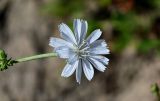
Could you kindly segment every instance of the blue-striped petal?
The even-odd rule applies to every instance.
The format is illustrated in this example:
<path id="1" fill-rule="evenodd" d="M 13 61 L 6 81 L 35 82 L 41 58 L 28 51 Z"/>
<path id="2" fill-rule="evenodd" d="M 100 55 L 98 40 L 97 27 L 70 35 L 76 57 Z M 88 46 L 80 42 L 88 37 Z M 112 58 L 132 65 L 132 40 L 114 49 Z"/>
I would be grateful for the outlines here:
<path id="1" fill-rule="evenodd" d="M 55 48 L 55 52 L 57 53 L 60 58 L 71 58 L 69 57 L 75 54 L 70 48 L 69 48 L 65 46 L 63 46 Z"/>
<path id="2" fill-rule="evenodd" d="M 59 47 L 63 46 L 67 46 L 71 48 L 73 47 L 73 44 L 70 43 L 64 40 L 59 38 L 51 37 L 50 40 L 49 45 L 56 48 Z"/>
<path id="3" fill-rule="evenodd" d="M 70 55 L 67 61 L 67 63 L 71 64 L 78 60 L 78 57 L 76 53 L 74 53 Z"/>
<path id="4" fill-rule="evenodd" d="M 82 73 L 82 62 L 83 61 L 79 60 L 78 68 L 76 68 L 76 80 L 80 85 Z"/>
<path id="5" fill-rule="evenodd" d="M 106 68 L 102 63 L 97 60 L 92 58 L 88 58 L 89 60 L 93 65 L 96 69 L 102 72 L 104 72 L 105 68 Z"/>
<path id="6" fill-rule="evenodd" d="M 103 54 L 101 55 L 105 54 L 109 54 L 109 49 L 108 49 L 105 47 L 95 47 L 97 48 L 93 48 L 89 49 L 90 54 Z"/>
<path id="7" fill-rule="evenodd" d="M 72 43 L 76 44 L 77 43 L 74 35 L 70 28 L 65 24 L 63 23 L 59 25 L 59 29 L 61 37 L 65 40 Z"/>
<path id="8" fill-rule="evenodd" d="M 107 46 L 107 42 L 106 44 L 105 40 L 100 39 L 102 40 L 98 40 L 94 41 L 91 45 L 90 43 L 90 48 L 102 47 L 106 47 Z"/>
<path id="9" fill-rule="evenodd" d="M 71 65 L 69 64 L 66 65 L 63 70 L 61 76 L 64 77 L 68 77 L 72 75 L 78 66 L 78 61 L 75 62 L 75 63 Z"/>
<path id="10" fill-rule="evenodd" d="M 80 40 L 80 44 L 82 44 L 83 40 L 85 40 L 85 39 L 87 32 L 88 28 L 88 24 L 87 21 L 83 20 L 81 20 L 82 25 L 81 30 Z"/>
<path id="11" fill-rule="evenodd" d="M 90 56 L 90 57 L 95 59 L 104 64 L 104 65 L 108 65 L 109 61 L 109 59 L 104 56 L 98 55 L 94 55 Z"/>
<path id="12" fill-rule="evenodd" d="M 74 19 L 73 26 L 76 39 L 76 40 L 79 45 L 81 33 L 82 24 L 80 19 Z"/>
<path id="13" fill-rule="evenodd" d="M 101 33 L 100 29 L 96 29 L 98 30 L 93 31 L 89 37 L 87 38 L 87 42 L 91 43 L 90 44 L 95 41 L 101 36 L 102 32 Z"/>
<path id="14" fill-rule="evenodd" d="M 88 60 L 82 60 L 82 64 L 84 73 L 86 77 L 89 81 L 93 78 L 94 74 L 94 70 L 92 66 Z"/>

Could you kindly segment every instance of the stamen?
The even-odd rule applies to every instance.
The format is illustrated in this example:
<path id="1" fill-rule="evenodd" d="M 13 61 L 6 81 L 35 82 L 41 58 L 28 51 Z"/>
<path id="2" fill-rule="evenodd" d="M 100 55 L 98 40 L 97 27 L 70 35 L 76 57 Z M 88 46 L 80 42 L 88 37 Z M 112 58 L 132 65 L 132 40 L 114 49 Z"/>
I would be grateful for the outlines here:
<path id="1" fill-rule="evenodd" d="M 88 49 L 90 48 L 88 44 L 84 39 L 82 43 L 78 48 L 77 44 L 73 49 L 73 51 L 77 54 L 79 59 L 81 58 L 85 58 L 89 56 L 90 55 Z"/>

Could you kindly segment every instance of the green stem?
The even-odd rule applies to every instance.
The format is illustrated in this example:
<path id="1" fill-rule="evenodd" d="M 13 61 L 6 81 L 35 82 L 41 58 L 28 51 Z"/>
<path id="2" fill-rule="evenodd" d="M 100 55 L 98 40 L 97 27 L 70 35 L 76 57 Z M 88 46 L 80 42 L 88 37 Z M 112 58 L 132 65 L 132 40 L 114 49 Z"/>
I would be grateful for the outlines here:
<path id="1" fill-rule="evenodd" d="M 49 53 L 37 55 L 27 57 L 18 59 L 16 60 L 18 63 L 23 62 L 34 60 L 39 59 L 51 57 L 56 57 L 57 55 L 58 54 L 51 52 L 53 53 Z"/>

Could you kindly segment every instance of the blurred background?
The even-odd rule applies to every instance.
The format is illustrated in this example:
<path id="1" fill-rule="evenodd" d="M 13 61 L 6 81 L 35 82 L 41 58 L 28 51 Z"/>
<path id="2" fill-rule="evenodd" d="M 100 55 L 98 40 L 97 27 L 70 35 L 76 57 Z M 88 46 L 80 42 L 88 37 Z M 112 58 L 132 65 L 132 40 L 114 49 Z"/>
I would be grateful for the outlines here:
<path id="1" fill-rule="evenodd" d="M 65 64 L 64 60 L 56 58 L 45 59 L 41 60 L 28 62 L 19 64 L 7 70 L 0 73 L 0 101 L 157 101 L 156 97 L 151 92 L 151 85 L 156 82 L 160 85 L 160 0 L 0 0 L 0 48 L 5 50 L 8 54 L 8 56 L 15 58 L 54 51 L 48 44 L 51 36 L 59 37 L 58 26 L 61 22 L 67 23 L 71 27 L 74 18 L 79 18 L 87 20 L 89 24 L 88 34 L 99 27 L 103 32 L 102 38 L 106 40 L 111 51 L 111 54 L 106 56 L 111 60 L 107 70 L 103 73 L 96 71 L 94 78 L 90 83 L 84 76 L 80 85 L 76 83 L 74 75 L 67 79 L 60 76 L 63 68 Z"/>

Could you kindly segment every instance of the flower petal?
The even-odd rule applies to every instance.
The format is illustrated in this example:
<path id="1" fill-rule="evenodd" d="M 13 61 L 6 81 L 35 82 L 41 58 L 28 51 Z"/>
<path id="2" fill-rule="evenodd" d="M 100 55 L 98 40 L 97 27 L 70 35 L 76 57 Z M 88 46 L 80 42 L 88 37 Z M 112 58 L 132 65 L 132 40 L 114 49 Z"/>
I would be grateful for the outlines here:
<path id="1" fill-rule="evenodd" d="M 109 61 L 109 59 L 103 56 L 97 55 L 94 55 L 90 56 L 90 57 L 95 59 L 104 64 L 104 65 L 108 65 Z"/>
<path id="2" fill-rule="evenodd" d="M 59 38 L 51 37 L 50 40 L 49 45 L 56 48 L 57 47 L 65 46 L 72 47 L 74 46 L 70 43 L 64 40 Z"/>
<path id="3" fill-rule="evenodd" d="M 57 53 L 60 58 L 70 58 L 70 56 L 74 55 L 74 52 L 69 48 L 65 46 L 63 46 L 55 48 L 55 52 Z"/>
<path id="4" fill-rule="evenodd" d="M 70 28 L 65 24 L 63 23 L 59 25 L 59 30 L 61 34 L 61 37 L 65 40 L 72 43 L 76 44 L 75 36 L 74 35 Z"/>
<path id="5" fill-rule="evenodd" d="M 108 47 L 97 47 L 95 48 L 90 48 L 89 50 L 91 55 L 92 54 L 109 54 L 109 49 L 106 48 Z"/>
<path id="6" fill-rule="evenodd" d="M 64 68 L 61 75 L 63 77 L 68 77 L 72 75 L 76 69 L 78 65 L 78 61 L 76 61 L 73 65 L 67 64 Z"/>
<path id="7" fill-rule="evenodd" d="M 94 41 L 91 45 L 90 43 L 90 48 L 94 48 L 102 46 L 100 47 L 106 47 L 107 46 L 107 42 L 106 44 L 105 40 L 98 40 Z"/>
<path id="8" fill-rule="evenodd" d="M 93 78 L 94 74 L 94 70 L 92 66 L 88 60 L 82 60 L 82 64 L 84 73 L 86 77 L 89 81 Z"/>
<path id="9" fill-rule="evenodd" d="M 98 30 L 93 31 L 89 37 L 87 38 L 87 42 L 91 43 L 90 44 L 95 41 L 101 36 L 102 32 L 101 33 L 100 29 L 96 29 Z"/>
<path id="10" fill-rule="evenodd" d="M 74 55 L 70 55 L 67 61 L 70 65 L 71 64 L 78 60 L 78 57 L 76 53 L 72 54 Z"/>
<path id="11" fill-rule="evenodd" d="M 95 59 L 91 58 L 88 58 L 89 60 L 93 65 L 96 69 L 102 72 L 104 72 L 104 71 L 106 67 L 100 62 Z"/>
<path id="12" fill-rule="evenodd" d="M 80 41 L 80 45 L 83 41 L 83 39 L 84 41 L 87 33 L 88 28 L 88 24 L 87 21 L 83 20 L 81 20 L 82 25 L 81 30 Z"/>
<path id="13" fill-rule="evenodd" d="M 82 62 L 83 61 L 79 60 L 78 68 L 76 68 L 76 80 L 80 85 L 81 80 L 82 70 Z"/>
<path id="14" fill-rule="evenodd" d="M 81 34 L 81 30 L 82 24 L 80 19 L 74 19 L 73 26 L 76 39 L 76 40 L 79 44 Z"/>

